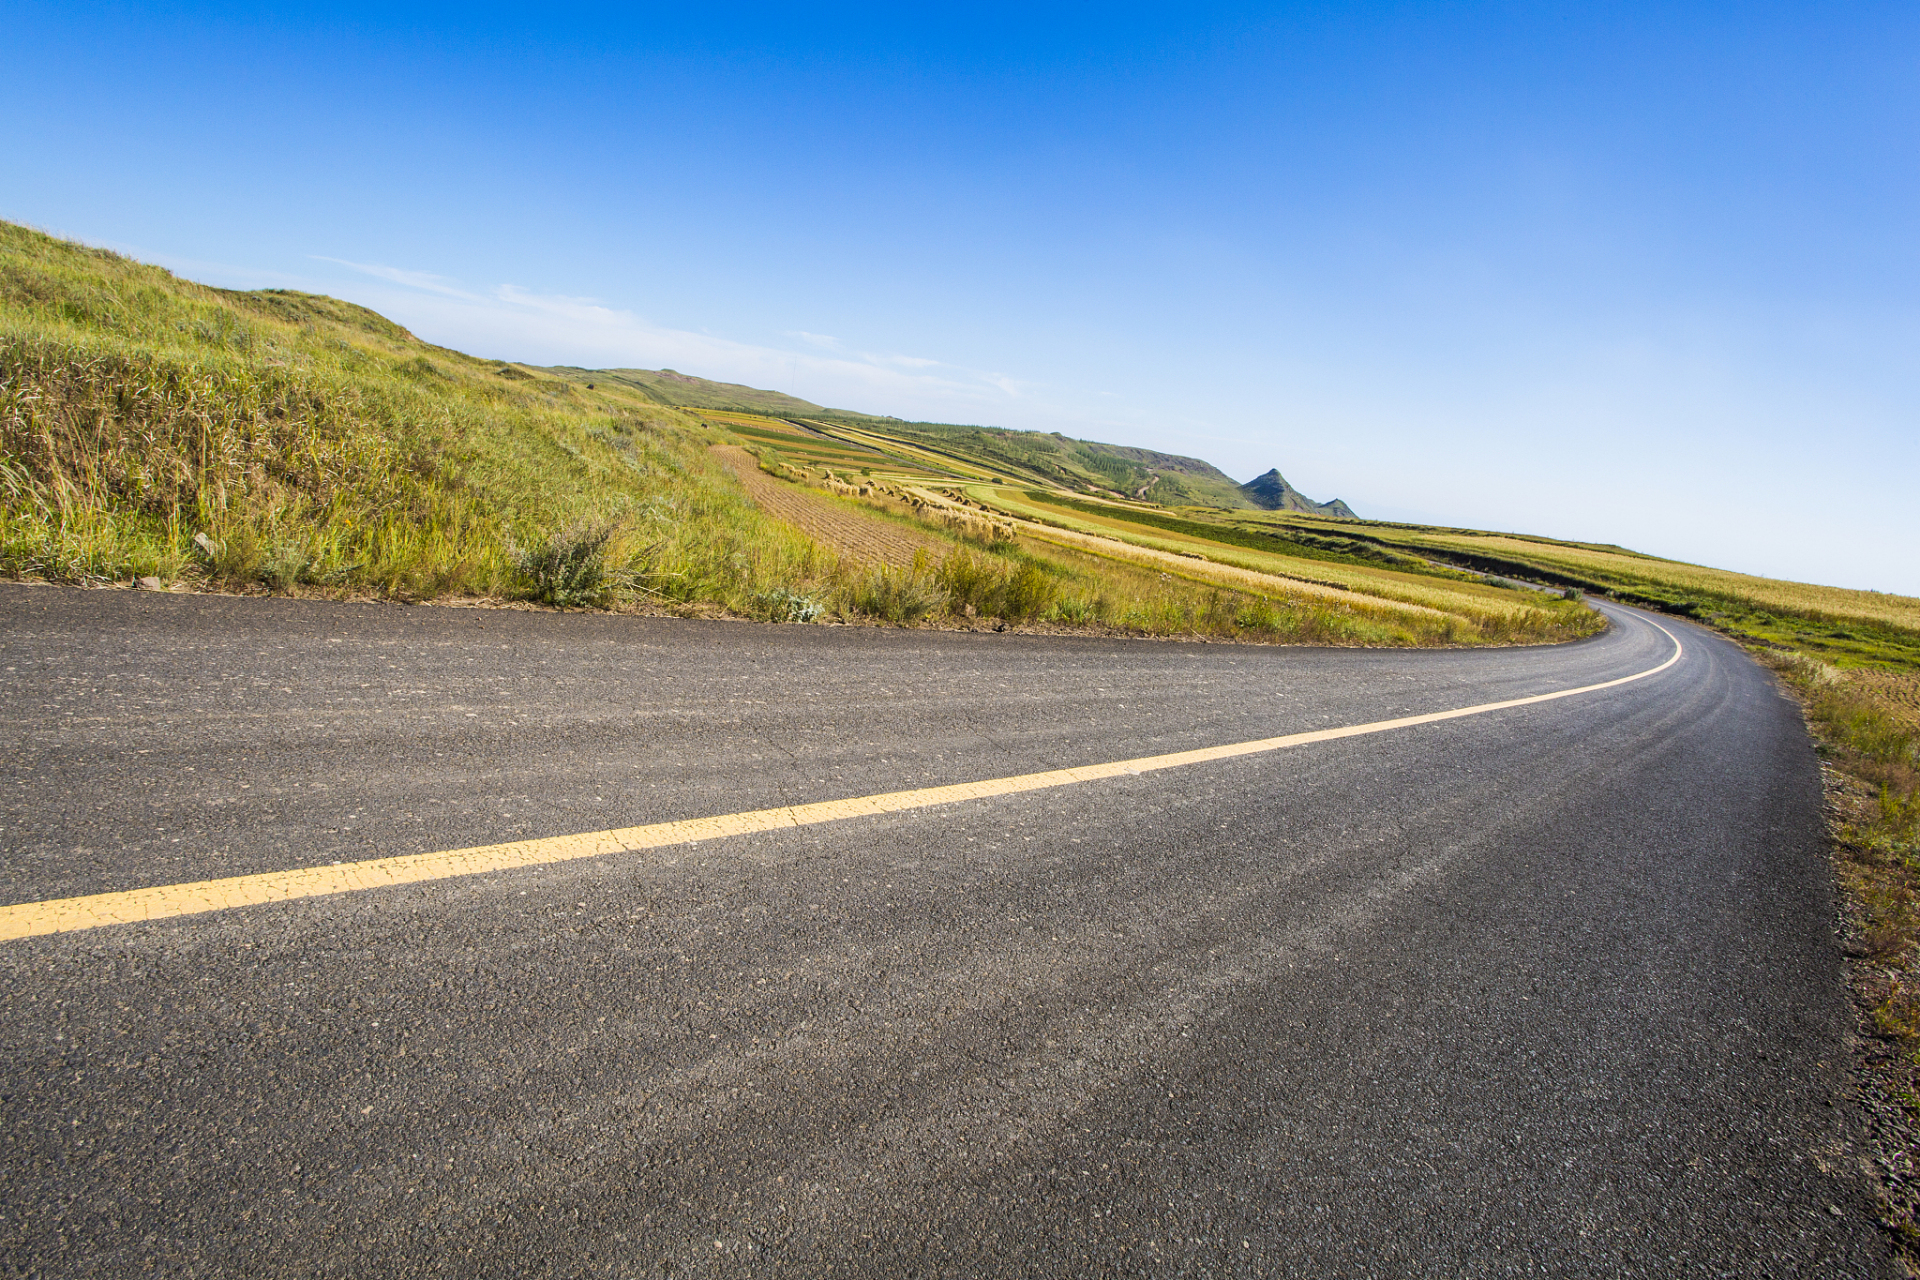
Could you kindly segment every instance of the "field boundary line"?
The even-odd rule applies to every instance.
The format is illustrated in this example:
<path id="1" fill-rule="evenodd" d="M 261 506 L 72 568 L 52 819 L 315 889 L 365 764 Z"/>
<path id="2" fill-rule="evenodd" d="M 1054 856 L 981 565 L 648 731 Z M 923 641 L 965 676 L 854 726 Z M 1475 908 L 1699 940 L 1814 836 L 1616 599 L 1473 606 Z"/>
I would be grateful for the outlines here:
<path id="1" fill-rule="evenodd" d="M 0 941 L 184 916 L 607 856 L 1009 795 L 1240 757 L 1529 706 L 1617 687 L 1658 675 L 1679 661 L 1684 651 L 1678 636 L 1657 622 L 1642 619 L 1672 640 L 1674 652 L 1656 667 L 1604 682 L 1448 710 L 1138 758 L 947 785 L 577 834 L 9 905 L 0 908 Z"/>

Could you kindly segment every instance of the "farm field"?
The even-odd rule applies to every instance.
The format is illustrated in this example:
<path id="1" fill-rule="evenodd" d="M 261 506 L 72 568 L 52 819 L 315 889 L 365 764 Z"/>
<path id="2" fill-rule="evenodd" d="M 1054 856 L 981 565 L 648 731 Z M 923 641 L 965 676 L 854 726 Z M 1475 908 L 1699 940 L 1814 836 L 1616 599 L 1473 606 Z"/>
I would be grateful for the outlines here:
<path id="1" fill-rule="evenodd" d="M 1092 515 L 1006 487 L 967 486 L 966 493 L 997 509 L 1080 531 L 1219 565 L 1483 620 L 1510 618 L 1538 607 L 1538 601 L 1507 588 L 1466 580 L 1463 575 L 1434 576 L 1251 549 L 1191 534 L 1167 531 L 1128 519 L 1122 508 L 1109 515 Z"/>
<path id="2" fill-rule="evenodd" d="M 1257 516 L 1249 520 L 1368 540 L 1389 548 L 1432 556 L 1466 567 L 1577 588 L 1711 622 L 1755 642 L 1805 650 L 1837 665 L 1899 668 L 1920 665 L 1920 600 L 1891 594 L 1775 580 L 1647 556 L 1627 550 L 1512 535 L 1357 522 L 1349 529 L 1327 529 L 1328 522 L 1298 517 Z"/>
<path id="3" fill-rule="evenodd" d="M 760 470 L 758 460 L 737 446 L 718 445 L 712 449 L 740 481 L 749 496 L 762 509 L 844 556 L 866 563 L 909 569 L 917 556 L 943 557 L 954 549 L 952 543 L 930 533 L 921 533 L 859 510 L 856 506 L 808 488 L 778 480 Z"/>

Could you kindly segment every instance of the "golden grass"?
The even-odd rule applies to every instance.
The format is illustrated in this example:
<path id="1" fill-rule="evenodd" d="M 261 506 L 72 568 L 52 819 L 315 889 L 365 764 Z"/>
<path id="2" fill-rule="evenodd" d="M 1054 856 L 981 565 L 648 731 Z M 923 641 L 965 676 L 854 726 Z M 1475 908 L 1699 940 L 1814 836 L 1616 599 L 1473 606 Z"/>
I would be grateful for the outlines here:
<path id="1" fill-rule="evenodd" d="M 1260 583 L 1264 590 L 1337 599 L 1360 610 L 1405 609 L 1453 616 L 1468 625 L 1459 632 L 1463 640 L 1487 627 L 1551 633 L 1560 614 L 1569 614 L 1556 639 L 1597 628 L 1597 621 L 1581 626 L 1585 619 L 1537 594 L 1455 580 L 1262 552 L 1128 522 L 1120 509 L 1109 519 L 1030 499 L 1023 490 L 975 484 L 966 488 L 968 495 L 1000 509 L 1061 525 L 1079 534 L 1117 540 L 1139 549 L 1135 552 L 1194 575 L 1245 587 Z"/>
<path id="2" fill-rule="evenodd" d="M 1600 551 L 1544 541 L 1496 535 L 1458 535 L 1421 533 L 1406 535 L 1404 542 L 1442 549 L 1491 552 L 1623 584 L 1652 583 L 1748 602 L 1760 607 L 1797 614 L 1869 620 L 1920 632 L 1920 599 L 1889 594 L 1772 579 L 1640 555 Z"/>

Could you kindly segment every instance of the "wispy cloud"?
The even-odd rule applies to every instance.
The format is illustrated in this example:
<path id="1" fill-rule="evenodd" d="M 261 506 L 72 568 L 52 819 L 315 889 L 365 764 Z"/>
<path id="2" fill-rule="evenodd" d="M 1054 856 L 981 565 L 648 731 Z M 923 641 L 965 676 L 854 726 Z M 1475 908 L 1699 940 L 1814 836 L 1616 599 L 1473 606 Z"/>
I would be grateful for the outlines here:
<path id="1" fill-rule="evenodd" d="M 929 411 L 938 405 L 980 413 L 1007 407 L 1026 393 L 1026 385 L 1003 374 L 972 369 L 925 356 L 851 350 L 835 337 L 798 330 L 783 335 L 796 341 L 792 348 L 766 346 L 658 324 L 597 298 L 541 293 L 507 283 L 482 292 L 429 272 L 314 255 L 314 260 L 341 266 L 402 290 L 381 296 L 377 305 L 417 332 L 432 334 L 435 341 L 548 362 L 595 366 L 668 367 L 721 380 L 771 386 L 830 403 L 877 402 L 892 411 Z"/>
<path id="2" fill-rule="evenodd" d="M 336 264 L 373 277 L 417 289 L 429 291 L 451 297 L 478 300 L 479 296 L 458 287 L 457 282 L 431 273 L 410 270 L 378 264 L 365 264 L 322 255 L 309 255 L 313 260 Z"/>

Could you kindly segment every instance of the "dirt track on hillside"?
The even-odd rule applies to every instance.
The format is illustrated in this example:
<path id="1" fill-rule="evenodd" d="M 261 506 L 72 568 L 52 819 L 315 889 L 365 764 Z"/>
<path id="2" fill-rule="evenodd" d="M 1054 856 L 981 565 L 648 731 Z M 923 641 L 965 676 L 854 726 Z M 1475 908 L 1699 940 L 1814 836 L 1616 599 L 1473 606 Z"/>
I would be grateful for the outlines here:
<path id="1" fill-rule="evenodd" d="M 938 563 L 950 549 L 949 544 L 931 535 L 920 536 L 894 523 L 864 515 L 798 485 L 775 478 L 760 470 L 756 458 L 737 446 L 717 445 L 711 449 L 738 477 L 752 499 L 759 507 L 844 555 L 859 560 L 899 567 L 911 566 L 916 551 L 923 549 Z"/>

